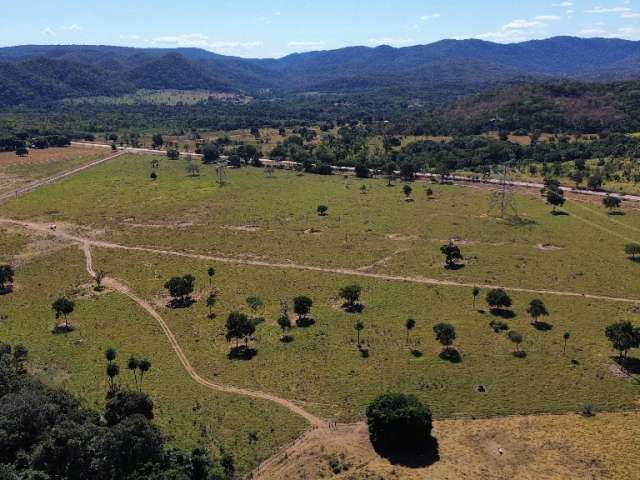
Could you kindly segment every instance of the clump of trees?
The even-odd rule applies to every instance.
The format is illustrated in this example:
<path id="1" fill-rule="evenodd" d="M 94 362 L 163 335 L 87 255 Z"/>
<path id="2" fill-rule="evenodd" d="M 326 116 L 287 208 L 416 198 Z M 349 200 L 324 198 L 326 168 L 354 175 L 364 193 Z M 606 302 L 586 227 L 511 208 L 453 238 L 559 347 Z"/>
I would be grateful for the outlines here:
<path id="1" fill-rule="evenodd" d="M 172 298 L 169 303 L 170 308 L 184 308 L 191 305 L 195 302 L 191 296 L 195 287 L 195 277 L 190 274 L 186 274 L 180 278 L 179 276 L 173 277 L 164 284 L 164 288 L 167 289 Z"/>
<path id="2" fill-rule="evenodd" d="M 233 458 L 226 453 L 215 459 L 205 450 L 200 448 L 187 452 L 168 446 L 165 436 L 153 422 L 153 402 L 145 393 L 121 390 L 109 396 L 102 414 L 85 408 L 79 399 L 60 389 L 53 389 L 43 384 L 24 369 L 24 363 L 29 356 L 26 347 L 0 344 L 0 423 L 3 433 L 0 437 L 0 477 L 7 480 L 41 480 L 50 479 L 83 480 L 90 478 L 100 480 L 176 479 L 193 480 L 231 480 L 235 473 Z"/>
<path id="3" fill-rule="evenodd" d="M 228 317 L 226 323 L 226 337 L 227 341 L 235 340 L 235 345 L 231 350 L 229 354 L 229 358 L 238 359 L 250 359 L 257 354 L 256 350 L 250 347 L 250 342 L 256 330 L 256 325 L 246 314 L 239 312 L 231 312 Z M 244 341 L 244 345 L 240 345 L 240 341 Z"/>
<path id="4" fill-rule="evenodd" d="M 608 209 L 609 215 L 613 215 L 619 212 L 615 212 L 620 207 L 622 203 L 622 199 L 616 196 L 606 195 L 602 200 L 603 206 Z"/>
<path id="5" fill-rule="evenodd" d="M 430 453 L 432 458 L 437 456 L 437 448 L 436 443 L 432 436 L 432 417 L 429 407 L 414 396 L 397 393 L 387 393 L 376 398 L 367 406 L 366 417 L 370 440 L 376 450 L 384 455 L 392 455 L 404 453 L 414 457 L 418 454 Z"/>
<path id="6" fill-rule="evenodd" d="M 640 244 L 634 243 L 630 243 L 625 246 L 625 252 L 629 257 L 632 261 L 637 261 L 640 254 Z"/>

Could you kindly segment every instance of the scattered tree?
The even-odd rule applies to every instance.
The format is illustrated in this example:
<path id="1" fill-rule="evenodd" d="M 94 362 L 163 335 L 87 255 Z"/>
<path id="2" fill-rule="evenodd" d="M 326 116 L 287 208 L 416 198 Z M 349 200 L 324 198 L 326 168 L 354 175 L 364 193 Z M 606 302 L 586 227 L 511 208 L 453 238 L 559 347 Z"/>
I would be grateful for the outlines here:
<path id="1" fill-rule="evenodd" d="M 354 328 L 357 333 L 357 342 L 358 348 L 361 344 L 360 340 L 360 336 L 362 331 L 365 327 L 364 323 L 360 320 L 359 320 L 355 322 Z"/>
<path id="2" fill-rule="evenodd" d="M 325 205 L 318 205 L 317 210 L 318 215 L 321 216 L 326 216 L 328 209 L 329 208 Z"/>
<path id="3" fill-rule="evenodd" d="M 213 309 L 215 306 L 217 302 L 217 296 L 215 292 L 211 292 L 208 296 L 206 300 L 206 304 L 208 308 L 209 312 L 208 317 L 210 319 L 214 318 Z"/>
<path id="4" fill-rule="evenodd" d="M 443 255 L 445 255 L 446 268 L 455 268 L 457 260 L 463 260 L 463 256 L 459 247 L 452 242 L 451 240 L 448 244 L 441 246 L 440 250 Z"/>
<path id="5" fill-rule="evenodd" d="M 13 289 L 12 283 L 13 284 L 15 272 L 13 267 L 10 265 L 0 265 L 0 294 L 5 294 L 10 293 Z"/>
<path id="6" fill-rule="evenodd" d="M 529 307 L 527 308 L 527 312 L 533 319 L 533 323 L 537 325 L 539 317 L 544 316 L 548 316 L 549 313 L 545 305 L 542 300 L 538 299 L 533 299 L 530 303 Z"/>
<path id="7" fill-rule="evenodd" d="M 304 296 L 299 296 L 293 299 L 294 307 L 294 312 L 299 316 L 297 321 L 299 325 L 305 324 L 307 320 L 307 315 L 309 314 L 313 304 L 313 300 L 308 297 Z"/>
<path id="8" fill-rule="evenodd" d="M 622 202 L 620 198 L 615 196 L 607 195 L 602 200 L 603 206 L 608 209 L 610 214 L 616 209 L 620 207 Z"/>
<path id="9" fill-rule="evenodd" d="M 139 361 L 135 356 L 132 356 L 128 359 L 127 364 L 127 368 L 133 373 L 136 386 L 136 388 L 139 388 L 138 380 L 137 371 L 139 367 Z"/>
<path id="10" fill-rule="evenodd" d="M 556 207 L 560 207 L 564 204 L 566 200 L 564 196 L 564 191 L 559 187 L 553 187 L 548 187 L 546 195 L 547 202 L 553 207 L 553 212 L 556 212 Z"/>
<path id="11" fill-rule="evenodd" d="M 618 361 L 622 362 L 630 349 L 640 347 L 640 329 L 634 327 L 630 321 L 621 321 L 609 325 L 605 330 L 605 334 L 607 338 L 611 343 L 613 348 L 619 352 Z"/>
<path id="12" fill-rule="evenodd" d="M 472 290 L 473 303 L 473 307 L 475 310 L 476 306 L 476 300 L 478 296 L 480 293 L 480 288 L 476 286 L 474 286 Z"/>
<path id="13" fill-rule="evenodd" d="M 512 330 L 508 332 L 508 336 L 509 340 L 515 344 L 516 350 L 513 354 L 517 356 L 522 356 L 523 352 L 520 351 L 520 345 L 523 341 L 523 336 L 519 333 L 513 330 Z"/>
<path id="14" fill-rule="evenodd" d="M 288 333 L 291 327 L 290 319 L 288 313 L 288 305 L 286 301 L 281 301 L 281 309 L 280 314 L 277 320 L 278 324 L 282 330 L 283 334 L 282 333 L 281 341 L 286 342 L 290 342 L 292 338 Z"/>
<path id="15" fill-rule="evenodd" d="M 226 327 L 227 331 L 226 336 L 227 341 L 234 339 L 236 340 L 235 350 L 239 353 L 239 341 L 244 340 L 245 344 L 244 348 L 248 350 L 248 343 L 250 338 L 255 332 L 255 324 L 250 320 L 246 314 L 238 312 L 231 312 L 227 318 Z"/>
<path id="16" fill-rule="evenodd" d="M 412 318 L 408 318 L 405 323 L 406 335 L 406 342 L 408 345 L 409 341 L 410 332 L 414 329 L 416 325 L 416 321 Z"/>
<path id="17" fill-rule="evenodd" d="M 94 278 L 96 285 L 95 290 L 98 291 L 102 291 L 103 289 L 102 283 L 103 281 L 106 276 L 106 272 L 100 270 L 95 273 Z"/>
<path id="18" fill-rule="evenodd" d="M 216 269 L 215 271 L 214 267 L 209 267 L 207 271 L 207 273 L 209 280 L 209 284 L 210 288 L 212 284 L 212 280 L 216 273 Z"/>
<path id="19" fill-rule="evenodd" d="M 625 253 L 630 256 L 631 259 L 635 261 L 636 260 L 638 255 L 640 255 L 640 244 L 634 243 L 630 243 L 625 246 Z"/>
<path id="20" fill-rule="evenodd" d="M 140 372 L 139 377 L 139 386 L 140 390 L 142 389 L 143 379 L 144 375 L 149 371 L 151 367 L 151 363 L 148 359 L 144 358 L 141 358 L 138 363 L 138 367 Z"/>
<path id="21" fill-rule="evenodd" d="M 264 303 L 261 298 L 260 298 L 256 296 L 251 296 L 246 299 L 246 302 L 249 307 L 253 312 L 254 315 L 262 308 L 264 307 Z"/>
<path id="22" fill-rule="evenodd" d="M 563 335 L 563 342 L 564 340 L 563 347 L 563 354 L 567 353 L 566 352 L 567 343 L 571 336 L 571 332 L 569 331 L 565 331 L 565 332 Z"/>
<path id="23" fill-rule="evenodd" d="M 60 297 L 52 304 L 52 308 L 55 312 L 56 320 L 63 316 L 65 323 L 65 329 L 69 331 L 69 326 L 68 319 L 69 315 L 74 311 L 75 306 L 74 302 L 65 297 Z"/>
<path id="24" fill-rule="evenodd" d="M 510 297 L 504 289 L 499 288 L 497 289 L 493 289 L 489 291 L 486 297 L 486 302 L 492 309 L 501 310 L 512 307 L 512 301 Z"/>
<path id="25" fill-rule="evenodd" d="M 215 144 L 206 144 L 201 150 L 203 157 L 203 164 L 212 164 L 218 161 L 220 157 L 219 147 Z"/>
<path id="26" fill-rule="evenodd" d="M 406 183 L 403 187 L 403 192 L 405 196 L 405 199 L 408 200 L 410 199 L 412 191 L 413 191 L 411 186 L 407 184 Z"/>
<path id="27" fill-rule="evenodd" d="M 357 302 L 359 301 L 362 289 L 360 285 L 349 285 L 342 288 L 339 293 L 340 297 L 345 300 L 345 307 L 350 311 L 356 311 Z"/>
<path id="28" fill-rule="evenodd" d="M 108 378 L 109 386 L 109 393 L 111 394 L 116 391 L 117 387 L 116 378 L 119 374 L 119 368 L 118 364 L 114 362 L 109 362 L 106 367 L 106 373 Z"/>

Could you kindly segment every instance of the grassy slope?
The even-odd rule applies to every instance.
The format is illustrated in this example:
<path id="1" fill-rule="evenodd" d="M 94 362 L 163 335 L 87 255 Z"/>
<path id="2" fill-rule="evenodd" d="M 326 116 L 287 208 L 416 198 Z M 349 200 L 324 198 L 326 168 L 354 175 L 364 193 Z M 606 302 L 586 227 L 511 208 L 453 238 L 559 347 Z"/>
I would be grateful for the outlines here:
<path id="1" fill-rule="evenodd" d="M 188 178 L 182 161 L 162 160 L 158 182 L 149 182 L 149 157 L 127 157 L 97 168 L 63 183 L 45 188 L 6 206 L 6 215 L 47 220 L 46 211 L 59 210 L 63 214 L 56 219 L 106 229 L 106 237 L 131 244 L 142 244 L 232 255 L 250 255 L 276 261 L 290 260 L 306 264 L 357 267 L 371 265 L 387 256 L 391 258 L 374 269 L 388 273 L 420 275 L 460 281 L 579 291 L 640 298 L 640 285 L 636 280 L 638 266 L 627 260 L 623 252 L 624 244 L 640 238 L 640 213 L 630 212 L 620 220 L 626 227 L 596 213 L 584 212 L 580 206 L 568 204 L 567 209 L 599 224 L 604 231 L 576 217 L 553 217 L 543 202 L 532 196 L 517 196 L 519 212 L 536 223 L 518 227 L 505 225 L 486 215 L 489 210 L 489 194 L 469 188 L 434 186 L 435 198 L 427 201 L 422 184 L 414 184 L 415 203 L 404 203 L 400 187 L 388 188 L 382 180 L 345 180 L 340 177 L 298 176 L 290 172 L 280 172 L 270 180 L 260 170 L 246 169 L 229 172 L 229 184 L 221 188 L 215 185 L 213 168 L 204 166 L 200 177 Z M 438 247 L 452 237 L 470 242 L 461 248 L 468 259 L 466 268 L 454 272 L 444 271 Z M 329 216 L 321 218 L 314 213 L 318 204 L 329 205 Z M 228 229 L 245 225 L 257 225 L 261 231 L 249 232 Z M 541 251 L 537 244 L 552 244 L 563 248 L 556 251 Z M 363 182 L 369 186 L 369 193 L 363 196 L 358 189 Z M 308 235 L 305 231 L 312 228 L 320 230 L 320 235 Z M 389 239 L 393 234 L 400 235 L 401 241 Z"/>
<path id="2" fill-rule="evenodd" d="M 369 280 L 358 282 L 364 287 L 366 308 L 361 315 L 346 314 L 336 307 L 337 289 L 353 280 L 340 275 L 285 271 L 271 268 L 217 265 L 216 284 L 221 289 L 216 320 L 207 320 L 204 302 L 200 301 L 189 309 L 173 310 L 164 307 L 164 280 L 176 274 L 195 273 L 202 296 L 207 289 L 206 262 L 143 254 L 97 250 L 95 264 L 123 279 L 144 297 L 155 302 L 176 333 L 181 344 L 200 371 L 210 373 L 226 382 L 278 393 L 283 396 L 312 403 L 309 407 L 321 414 L 351 420 L 360 419 L 367 403 L 376 395 L 388 390 L 401 390 L 415 393 L 430 403 L 437 417 L 575 411 L 588 404 L 604 409 L 633 405 L 637 401 L 638 387 L 630 381 L 616 377 L 609 371 L 611 350 L 602 332 L 612 318 L 633 318 L 632 306 L 577 299 L 543 298 L 552 313 L 548 321 L 555 326 L 551 332 L 539 332 L 530 325 L 524 309 L 531 295 L 514 295 L 517 317 L 507 323 L 525 335 L 524 349 L 530 354 L 524 361 L 511 356 L 513 347 L 504 334 L 496 334 L 487 326 L 492 316 L 472 310 L 470 291 Z M 250 362 L 230 361 L 225 357 L 229 347 L 224 338 L 224 322 L 229 311 L 238 310 L 249 312 L 243 301 L 250 295 L 258 295 L 266 301 L 266 322 L 257 328 L 258 356 Z M 286 345 L 279 342 L 280 331 L 275 322 L 280 300 L 300 294 L 310 295 L 315 301 L 313 312 L 316 326 L 294 329 L 295 342 Z M 439 346 L 433 339 L 432 326 L 439 321 L 451 322 L 457 329 L 457 345 L 464 354 L 464 363 L 453 365 L 438 359 Z M 370 347 L 371 358 L 362 359 L 356 349 L 354 325 L 356 319 L 362 319 L 366 326 L 363 335 Z M 425 355 L 415 359 L 406 348 L 404 322 L 409 317 L 415 318 L 418 324 L 411 337 Z M 562 356 L 562 334 L 567 330 L 573 331 L 567 354 Z M 489 393 L 476 393 L 475 386 L 485 384 Z"/>
<path id="3" fill-rule="evenodd" d="M 287 411 L 269 403 L 211 391 L 196 384 L 186 375 L 160 329 L 148 315 L 129 300 L 116 294 L 91 295 L 87 288 L 77 288 L 89 281 L 84 270 L 84 257 L 78 249 L 72 248 L 43 257 L 21 266 L 17 272 L 17 291 L 2 298 L 1 311 L 10 318 L 0 323 L 0 340 L 11 343 L 22 342 L 31 350 L 31 369 L 47 382 L 70 389 L 81 397 L 89 407 L 101 408 L 106 390 L 103 352 L 108 345 L 118 348 L 122 383 L 133 386 L 133 378 L 126 368 L 126 359 L 133 354 L 148 357 L 152 363 L 152 369 L 144 380 L 144 388 L 154 400 L 157 424 L 174 437 L 177 445 L 187 448 L 203 445 L 215 452 L 221 447 L 233 453 L 240 471 L 247 472 L 277 448 L 299 434 L 305 423 Z M 69 335 L 54 335 L 50 332 L 54 319 L 49 304 L 62 293 L 73 295 L 77 306 L 71 320 L 79 327 Z M 248 435 L 256 432 L 257 441 L 252 441 Z"/>

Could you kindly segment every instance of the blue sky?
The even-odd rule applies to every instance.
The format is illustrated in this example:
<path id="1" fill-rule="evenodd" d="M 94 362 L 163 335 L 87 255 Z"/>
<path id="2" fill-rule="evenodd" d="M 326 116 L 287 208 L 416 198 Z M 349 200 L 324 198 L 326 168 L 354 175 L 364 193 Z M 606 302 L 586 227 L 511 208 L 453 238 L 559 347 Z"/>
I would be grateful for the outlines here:
<path id="1" fill-rule="evenodd" d="M 590 37 L 613 37 L 640 40 L 640 0 L 488 0 L 259 0 L 112 0 L 108 1 L 76 0 L 31 0 L 27 9 L 24 3 L 13 0 L 0 0 L 1 24 L 0 45 L 39 44 L 100 44 L 151 47 L 196 46 L 223 54 L 247 57 L 277 57 L 298 51 L 339 48 L 344 46 L 389 44 L 397 47 L 428 43 L 445 38 L 477 38 L 505 43 L 563 35 Z"/>

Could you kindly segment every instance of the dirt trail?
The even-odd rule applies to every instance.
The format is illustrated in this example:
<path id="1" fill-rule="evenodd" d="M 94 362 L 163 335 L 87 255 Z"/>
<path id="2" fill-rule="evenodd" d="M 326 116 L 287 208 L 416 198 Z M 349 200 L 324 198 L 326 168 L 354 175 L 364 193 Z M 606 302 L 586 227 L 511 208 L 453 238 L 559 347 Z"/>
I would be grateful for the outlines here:
<path id="1" fill-rule="evenodd" d="M 271 394 L 213 382 L 200 376 L 191 364 L 168 325 L 159 313 L 147 302 L 130 291 L 128 287 L 112 277 L 107 277 L 102 281 L 105 286 L 126 296 L 143 308 L 159 324 L 186 372 L 197 383 L 214 390 L 270 401 L 279 405 L 306 419 L 314 427 L 324 427 L 327 422 L 308 412 L 291 401 Z M 91 250 L 91 242 L 84 240 L 81 244 L 86 260 L 86 269 L 89 275 L 95 277 L 93 266 Z"/>
<path id="2" fill-rule="evenodd" d="M 273 268 L 320 272 L 388 281 L 468 289 L 476 287 L 487 289 L 501 288 L 514 292 L 600 300 L 622 303 L 640 304 L 640 299 L 629 298 L 567 291 L 528 288 L 490 284 L 459 282 L 422 277 L 413 277 L 369 272 L 356 269 L 314 266 L 294 263 L 284 263 L 245 259 L 211 255 L 198 254 L 169 250 L 146 247 L 128 246 L 111 242 L 89 239 L 68 233 L 60 228 L 54 231 L 44 224 L 0 218 L 0 224 L 5 223 L 22 226 L 28 229 L 50 234 L 79 243 L 101 248 L 119 250 L 143 252 L 161 255 L 183 257 L 229 264 L 235 264 Z"/>

